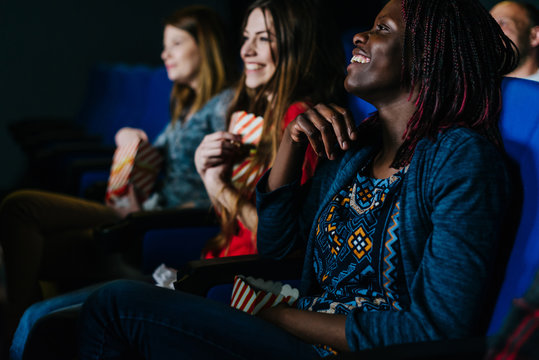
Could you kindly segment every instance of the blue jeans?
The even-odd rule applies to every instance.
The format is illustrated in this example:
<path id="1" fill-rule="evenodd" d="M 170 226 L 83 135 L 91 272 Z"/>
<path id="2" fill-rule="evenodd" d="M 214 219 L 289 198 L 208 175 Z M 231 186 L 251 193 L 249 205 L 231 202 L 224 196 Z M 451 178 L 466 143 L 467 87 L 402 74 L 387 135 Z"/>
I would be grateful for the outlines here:
<path id="1" fill-rule="evenodd" d="M 181 292 L 127 280 L 120 280 L 105 285 L 91 295 L 83 306 L 80 317 L 79 360 L 96 359 L 131 359 L 135 358 L 156 359 L 205 359 L 209 358 L 230 359 L 313 359 L 319 357 L 313 347 L 280 328 L 261 319 L 212 300 Z"/>
<path id="2" fill-rule="evenodd" d="M 10 349 L 10 360 L 20 360 L 23 358 L 23 354 L 28 337 L 35 323 L 46 315 L 69 308 L 82 305 L 82 304 L 94 290 L 98 288 L 101 285 L 95 285 L 62 295 L 35 303 L 26 310 L 20 320 L 14 335 Z"/>

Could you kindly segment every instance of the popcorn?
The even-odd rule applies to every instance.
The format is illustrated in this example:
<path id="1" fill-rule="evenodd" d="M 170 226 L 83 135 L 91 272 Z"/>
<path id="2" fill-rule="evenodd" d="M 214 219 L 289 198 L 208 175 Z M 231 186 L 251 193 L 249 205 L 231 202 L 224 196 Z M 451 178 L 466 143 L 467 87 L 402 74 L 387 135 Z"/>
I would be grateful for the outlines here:
<path id="1" fill-rule="evenodd" d="M 139 140 L 117 147 L 114 155 L 107 187 L 106 200 L 118 203 L 117 206 L 123 205 L 121 199 L 127 193 L 128 185 L 133 184 L 137 193 L 139 202 L 144 202 L 149 196 L 152 190 L 164 160 L 159 151 L 146 141 Z M 129 205 L 128 202 L 125 206 Z"/>
<path id="2" fill-rule="evenodd" d="M 174 289 L 174 283 L 177 279 L 177 270 L 166 266 L 165 264 L 162 264 L 156 268 L 153 273 L 152 276 L 157 286 L 172 289 Z"/>
<path id="3" fill-rule="evenodd" d="M 246 312 L 252 315 L 256 315 L 260 311 L 267 308 L 275 306 L 281 303 L 285 303 L 293 307 L 299 297 L 299 290 L 281 282 L 265 281 L 261 279 L 256 279 L 252 277 L 246 277 L 242 275 L 235 276 L 231 300 L 231 306 L 235 308 Z"/>

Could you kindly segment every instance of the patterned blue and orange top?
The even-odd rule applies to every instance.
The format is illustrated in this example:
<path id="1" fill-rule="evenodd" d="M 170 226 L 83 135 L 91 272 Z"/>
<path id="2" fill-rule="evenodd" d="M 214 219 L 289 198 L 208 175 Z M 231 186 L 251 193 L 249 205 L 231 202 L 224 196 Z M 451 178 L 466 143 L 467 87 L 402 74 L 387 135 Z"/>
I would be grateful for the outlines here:
<path id="1" fill-rule="evenodd" d="M 355 308 L 359 308 L 364 312 L 373 311 L 401 310 L 403 301 L 407 302 L 407 297 L 400 257 L 398 232 L 399 224 L 399 197 L 402 179 L 408 168 L 404 168 L 389 178 L 377 179 L 365 175 L 364 169 L 360 170 L 352 183 L 339 191 L 328 204 L 318 219 L 314 251 L 314 268 L 318 282 L 323 292 L 320 296 L 302 297 L 296 307 L 304 310 L 345 315 Z M 318 348 L 321 356 L 330 354 L 332 350 L 325 348 Z"/>

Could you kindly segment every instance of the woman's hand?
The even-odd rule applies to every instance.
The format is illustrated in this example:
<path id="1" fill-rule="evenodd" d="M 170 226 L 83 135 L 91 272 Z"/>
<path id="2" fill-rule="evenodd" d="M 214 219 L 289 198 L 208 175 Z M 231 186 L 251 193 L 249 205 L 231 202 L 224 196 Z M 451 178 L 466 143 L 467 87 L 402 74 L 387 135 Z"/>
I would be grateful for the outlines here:
<path id="1" fill-rule="evenodd" d="M 346 315 L 340 315 L 300 310 L 283 303 L 276 306 L 268 308 L 261 311 L 256 316 L 275 325 L 287 331 L 308 343 L 315 344 L 326 344 L 336 349 L 346 351 L 350 351 L 346 338 L 345 329 Z"/>
<path id="2" fill-rule="evenodd" d="M 329 105 L 319 104 L 296 117 L 287 128 L 288 134 L 293 142 L 299 144 L 309 142 L 316 153 L 321 157 L 325 156 L 329 159 L 333 160 L 336 155 L 336 151 L 349 149 L 350 143 L 357 139 L 355 122 L 348 110 L 334 104 Z"/>
<path id="3" fill-rule="evenodd" d="M 223 131 L 219 131 L 205 136 L 195 152 L 195 164 L 197 171 L 204 180 L 206 172 L 209 168 L 232 163 L 241 145 L 241 136 L 239 135 Z"/>
<path id="4" fill-rule="evenodd" d="M 334 104 L 330 105 L 319 104 L 297 116 L 287 127 L 277 153 L 276 158 L 269 176 L 266 191 L 272 191 L 284 185 L 289 184 L 301 176 L 302 166 L 305 156 L 306 146 L 310 143 L 314 151 L 321 157 L 326 157 L 331 160 L 335 159 L 337 151 L 349 149 L 351 142 L 357 139 L 356 129 L 353 119 L 348 110 Z"/>
<path id="5" fill-rule="evenodd" d="M 133 212 L 141 211 L 141 207 L 138 201 L 135 188 L 134 188 L 133 184 L 129 184 L 127 189 L 127 193 L 119 199 L 114 200 L 107 200 L 105 204 L 113 209 L 122 219 Z"/>
<path id="6" fill-rule="evenodd" d="M 136 141 L 141 140 L 148 142 L 148 136 L 143 130 L 129 127 L 126 127 L 119 129 L 115 136 L 115 140 L 116 146 L 121 146 L 132 143 Z"/>
<path id="7" fill-rule="evenodd" d="M 221 131 L 206 136 L 197 149 L 195 153 L 195 163 L 197 170 L 203 181 L 208 194 L 214 205 L 225 208 L 232 212 L 236 208 L 240 194 L 231 183 L 231 168 L 235 161 L 245 155 L 241 145 L 241 135 L 233 134 L 228 132 Z M 239 208 L 238 216 L 241 222 L 250 230 L 254 232 L 256 229 L 258 219 L 255 206 L 247 202 Z"/>

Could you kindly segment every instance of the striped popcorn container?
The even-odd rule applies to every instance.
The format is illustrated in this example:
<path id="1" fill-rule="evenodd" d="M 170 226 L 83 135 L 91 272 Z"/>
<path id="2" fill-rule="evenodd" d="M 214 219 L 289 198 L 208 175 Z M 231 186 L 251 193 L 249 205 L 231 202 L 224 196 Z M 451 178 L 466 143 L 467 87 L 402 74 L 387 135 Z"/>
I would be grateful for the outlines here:
<path id="1" fill-rule="evenodd" d="M 108 181 L 106 196 L 106 201 L 115 201 L 125 195 L 129 184 L 133 184 L 137 193 L 139 202 L 142 202 L 148 198 L 152 190 L 159 172 L 163 163 L 163 158 L 159 151 L 147 142 L 141 140 L 117 147 L 114 154 L 110 173 Z"/>
<path id="2" fill-rule="evenodd" d="M 235 134 L 240 134 L 242 137 L 242 143 L 245 145 L 252 145 L 250 153 L 247 157 L 240 162 L 234 165 L 232 171 L 232 183 L 237 184 L 247 184 L 250 186 L 258 181 L 262 175 L 265 169 L 260 165 L 253 165 L 253 159 L 256 153 L 256 146 L 260 141 L 262 133 L 264 120 L 262 116 L 255 116 L 254 114 L 243 111 L 239 111 L 233 115 L 233 123 L 231 124 L 230 131 Z"/>
<path id="3" fill-rule="evenodd" d="M 233 289 L 231 299 L 231 306 L 235 308 L 246 312 L 252 315 L 256 314 L 263 309 L 275 306 L 281 303 L 286 303 L 291 306 L 295 305 L 299 295 L 298 289 L 294 288 L 287 284 L 283 284 L 279 282 L 265 281 L 261 279 L 255 279 L 251 277 L 246 277 L 242 275 L 237 275 L 234 279 Z"/>

